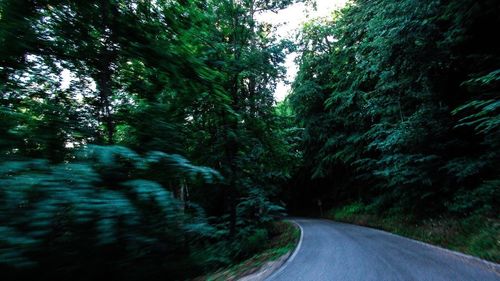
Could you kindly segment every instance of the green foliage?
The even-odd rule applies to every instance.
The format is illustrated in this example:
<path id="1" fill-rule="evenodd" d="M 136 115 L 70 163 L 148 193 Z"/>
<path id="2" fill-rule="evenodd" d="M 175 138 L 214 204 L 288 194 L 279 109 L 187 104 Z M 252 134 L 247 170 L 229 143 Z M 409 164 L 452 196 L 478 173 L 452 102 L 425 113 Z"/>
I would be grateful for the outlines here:
<path id="1" fill-rule="evenodd" d="M 231 263 L 252 254 L 263 239 L 271 221 L 282 214 L 283 207 L 276 204 L 279 188 L 297 166 L 296 131 L 282 130 L 291 123 L 291 118 L 276 111 L 273 94 L 277 81 L 284 76 L 283 64 L 286 51 L 294 46 L 288 40 L 280 41 L 269 33 L 271 26 L 256 22 L 255 17 L 258 12 L 281 10 L 297 0 L 259 1 L 129 1 L 125 0 L 61 1 L 6 0 L 0 2 L 0 183 L 0 251 L 0 267 L 7 280 L 21 273 L 28 278 L 36 275 L 39 280 L 78 278 L 82 280 L 104 278 L 129 280 L 170 278 L 178 280 Z"/>
<path id="2" fill-rule="evenodd" d="M 264 224 L 272 222 L 275 218 L 284 215 L 284 208 L 269 201 L 269 200 L 259 189 L 255 189 L 250 191 L 248 197 L 244 197 L 238 205 L 237 208 L 237 212 L 239 220 L 238 223 L 244 226 L 250 226 L 254 224 Z"/>
<path id="3" fill-rule="evenodd" d="M 0 219 L 4 222 L 0 234 L 0 243 L 2 250 L 1 264 L 18 267 L 41 265 L 47 263 L 40 254 L 46 251 L 47 242 L 51 245 L 51 258 L 55 263 L 46 265 L 51 267 L 69 259 L 74 260 L 81 259 L 85 264 L 90 262 L 84 258 L 79 258 L 77 253 L 68 252 L 69 247 L 76 250 L 86 246 L 93 250 L 92 255 L 98 258 L 100 252 L 106 254 L 106 248 L 112 245 L 125 248 L 131 266 L 148 255 L 146 249 L 151 249 L 160 245 L 173 249 L 179 248 L 179 244 L 188 234 L 194 246 L 196 240 L 214 236 L 214 229 L 207 222 L 202 213 L 187 213 L 179 200 L 157 183 L 149 180 L 136 178 L 150 169 L 147 165 L 139 165 L 134 169 L 127 165 L 132 163 L 137 164 L 144 160 L 132 151 L 123 147 L 111 147 L 94 146 L 84 150 L 78 162 L 57 164 L 52 165 L 42 160 L 4 162 L 1 167 L 0 183 L 2 187 L 0 195 L 1 201 Z M 193 168 L 208 169 L 201 167 L 195 167 L 183 160 L 170 171 L 174 173 L 191 173 Z M 175 272 L 175 268 L 166 267 L 161 270 Z M 169 155 L 163 154 L 163 158 L 170 160 Z M 211 176 L 217 176 L 216 172 L 212 171 Z M 83 239 L 89 241 L 82 245 Z"/>
<path id="4" fill-rule="evenodd" d="M 408 237 L 473 255 L 495 262 L 500 261 L 500 246 L 498 245 L 499 229 L 500 226 L 497 219 L 485 217 L 485 213 L 478 213 L 465 217 L 459 217 L 447 215 L 421 220 L 401 212 L 394 209 L 388 212 L 375 211 L 373 205 L 366 205 L 360 202 L 356 202 L 332 209 L 328 212 L 327 217 L 333 219 L 349 223 L 353 223 L 381 229 Z"/>
<path id="5" fill-rule="evenodd" d="M 470 252 L 475 255 L 497 262 L 500 261 L 500 247 L 498 244 L 498 233 L 500 233 L 500 226 L 498 223 L 491 226 L 480 228 L 477 235 L 472 238 L 470 244 Z"/>
<path id="6" fill-rule="evenodd" d="M 241 232 L 241 234 L 244 238 L 241 242 L 240 248 L 238 250 L 244 255 L 248 255 L 248 253 L 253 253 L 258 252 L 258 251 L 267 240 L 268 238 L 268 234 L 267 230 L 263 229 L 254 229 L 249 233 Z"/>
<path id="7" fill-rule="evenodd" d="M 219 281 L 237 279 L 251 274 L 257 269 L 270 261 L 282 258 L 286 254 L 290 254 L 295 249 L 300 238 L 300 230 L 297 226 L 290 222 L 284 221 L 275 222 L 271 225 L 265 238 L 259 245 L 256 245 L 260 250 L 258 254 L 252 256 L 238 264 L 229 266 L 229 267 L 203 277 L 206 280 L 221 280 Z M 263 236 L 264 232 L 261 230 L 259 236 Z M 252 238 L 255 240 L 260 240 L 258 239 Z"/>
<path id="8" fill-rule="evenodd" d="M 329 17 L 306 23 L 298 38 L 300 70 L 294 83 L 290 100 L 300 126 L 304 127 L 301 141 L 306 172 L 314 186 L 320 184 L 321 194 L 314 196 L 324 198 L 333 205 L 349 201 L 371 202 L 381 212 L 391 209 L 401 210 L 407 214 L 425 217 L 449 211 L 465 216 L 475 211 L 481 212 L 483 204 L 489 216 L 499 212 L 496 206 L 499 150 L 498 107 L 500 53 L 498 43 L 491 41 L 484 31 L 487 26 L 498 25 L 499 6 L 493 1 L 455 1 L 451 3 L 440 1 L 370 1 L 358 0 L 350 3 L 345 8 Z"/>
<path id="9" fill-rule="evenodd" d="M 449 207 L 451 211 L 468 214 L 470 213 L 490 216 L 494 217 L 497 216 L 497 207 L 500 202 L 498 202 L 500 197 L 500 180 L 494 180 L 490 181 L 487 181 L 481 184 L 476 188 L 472 190 L 460 190 Z"/>
<path id="10" fill-rule="evenodd" d="M 359 214 L 364 213 L 365 209 L 365 205 L 359 202 L 355 203 L 354 203 L 347 205 L 344 206 L 338 210 L 335 210 L 332 214 L 333 218 L 337 219 L 338 220 L 342 220 L 347 219 L 352 216 L 355 215 Z"/>

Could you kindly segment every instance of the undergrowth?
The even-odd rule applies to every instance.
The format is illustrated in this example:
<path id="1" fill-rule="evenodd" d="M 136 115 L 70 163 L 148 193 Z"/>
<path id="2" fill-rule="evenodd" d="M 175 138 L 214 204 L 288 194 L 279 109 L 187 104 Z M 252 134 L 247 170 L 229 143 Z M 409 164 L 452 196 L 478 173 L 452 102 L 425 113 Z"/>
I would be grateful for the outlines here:
<path id="1" fill-rule="evenodd" d="M 365 205 L 359 202 L 356 202 L 339 208 L 330 210 L 326 215 L 329 219 L 382 229 L 397 234 L 475 256 L 498 263 L 500 262 L 500 220 L 478 215 L 473 215 L 463 218 L 450 216 L 446 217 L 431 218 L 419 220 L 411 216 L 398 214 L 395 212 L 389 212 L 382 214 L 377 214 L 369 205 Z"/>
<path id="2" fill-rule="evenodd" d="M 290 222 L 284 221 L 273 223 L 268 232 L 268 238 L 266 242 L 261 244 L 260 250 L 253 256 L 239 263 L 219 270 L 213 273 L 194 279 L 194 280 L 198 281 L 204 280 L 211 281 L 236 280 L 241 277 L 252 273 L 258 270 L 263 265 L 268 262 L 276 260 L 293 250 L 298 242 L 300 235 L 300 231 L 297 226 Z"/>

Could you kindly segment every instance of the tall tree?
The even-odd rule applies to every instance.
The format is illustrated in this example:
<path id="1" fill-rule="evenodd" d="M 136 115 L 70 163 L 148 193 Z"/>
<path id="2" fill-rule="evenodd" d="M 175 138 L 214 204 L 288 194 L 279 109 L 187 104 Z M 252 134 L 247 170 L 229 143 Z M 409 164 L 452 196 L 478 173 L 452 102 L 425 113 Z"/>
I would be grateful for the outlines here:
<path id="1" fill-rule="evenodd" d="M 337 203 L 348 200 L 362 200 L 372 204 L 378 211 L 402 210 L 417 216 L 425 216 L 458 209 L 456 203 L 464 208 L 462 214 L 470 213 L 472 204 L 457 203 L 457 196 L 463 200 L 464 190 L 468 190 L 472 200 L 471 190 L 480 190 L 491 195 L 482 198 L 489 207 L 498 191 L 494 174 L 498 150 L 490 141 L 495 135 L 497 112 L 494 99 L 486 97 L 496 91 L 495 84 L 499 57 L 497 44 L 490 42 L 477 30 L 481 27 L 499 23 L 492 13 L 500 8 L 491 1 L 482 2 L 464 1 L 445 3 L 440 1 L 420 2 L 409 1 L 395 2 L 381 0 L 377 1 L 355 1 L 329 19 L 310 22 L 304 28 L 300 39 L 301 45 L 300 71 L 294 85 L 294 91 L 291 100 L 300 122 L 305 128 L 303 139 L 306 163 L 313 178 L 320 181 L 327 191 L 321 195 Z M 466 126 L 476 127 L 476 133 Z M 491 207 L 485 209 L 491 214 Z"/>

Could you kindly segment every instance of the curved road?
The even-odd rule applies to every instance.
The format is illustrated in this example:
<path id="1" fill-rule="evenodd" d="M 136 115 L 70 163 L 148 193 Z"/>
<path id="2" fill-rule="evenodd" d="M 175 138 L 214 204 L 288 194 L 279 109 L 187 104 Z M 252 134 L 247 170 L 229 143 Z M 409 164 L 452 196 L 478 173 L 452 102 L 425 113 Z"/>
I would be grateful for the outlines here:
<path id="1" fill-rule="evenodd" d="M 385 232 L 369 228 L 324 220 L 302 219 L 293 220 L 301 226 L 303 233 L 302 239 L 296 251 L 288 261 L 276 272 L 265 280 L 270 281 L 336 281 L 364 280 L 385 281 L 395 280 L 399 281 L 408 280 L 457 281 L 461 280 L 470 281 L 475 280 L 479 281 L 500 280 L 500 265 L 491 263 L 487 264 L 479 259 L 469 258 L 438 248 Z"/>

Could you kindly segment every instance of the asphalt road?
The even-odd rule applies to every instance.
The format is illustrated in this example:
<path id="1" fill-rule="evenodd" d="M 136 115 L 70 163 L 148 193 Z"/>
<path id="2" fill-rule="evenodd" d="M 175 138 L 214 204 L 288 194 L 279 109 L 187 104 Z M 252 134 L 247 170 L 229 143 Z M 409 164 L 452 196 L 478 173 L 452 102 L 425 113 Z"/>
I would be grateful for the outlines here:
<path id="1" fill-rule="evenodd" d="M 303 233 L 301 241 L 296 251 L 283 267 L 265 280 L 270 281 L 332 281 L 336 280 L 347 281 L 354 280 L 358 281 L 365 280 L 383 281 L 398 280 L 430 280 L 435 281 L 444 280 L 448 281 L 471 280 L 483 281 L 500 280 L 500 265 L 491 264 L 485 265 L 482 261 L 461 256 L 439 248 L 433 247 L 408 239 L 385 232 L 369 228 L 323 220 L 303 219 L 293 219 L 301 226 Z"/>

